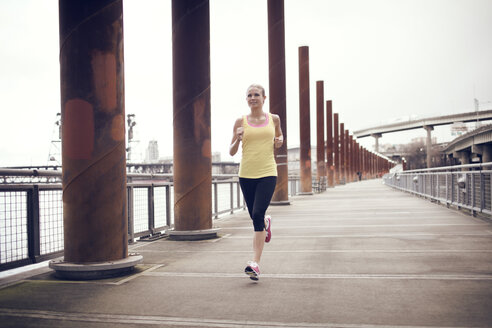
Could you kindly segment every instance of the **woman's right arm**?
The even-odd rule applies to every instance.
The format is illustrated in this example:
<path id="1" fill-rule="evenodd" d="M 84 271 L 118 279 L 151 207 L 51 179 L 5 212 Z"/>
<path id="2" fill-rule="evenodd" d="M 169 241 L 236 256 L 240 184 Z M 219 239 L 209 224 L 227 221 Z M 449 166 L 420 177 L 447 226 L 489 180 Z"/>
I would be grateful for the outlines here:
<path id="1" fill-rule="evenodd" d="M 229 149 L 230 156 L 234 156 L 237 152 L 243 135 L 242 118 L 238 118 L 235 123 L 234 126 L 233 131 L 233 135 Z"/>

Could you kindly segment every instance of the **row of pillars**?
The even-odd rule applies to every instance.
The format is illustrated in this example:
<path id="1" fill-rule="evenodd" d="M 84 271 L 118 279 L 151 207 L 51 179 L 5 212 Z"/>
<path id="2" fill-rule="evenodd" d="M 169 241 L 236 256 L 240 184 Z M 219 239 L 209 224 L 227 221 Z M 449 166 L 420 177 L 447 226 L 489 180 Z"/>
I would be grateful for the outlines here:
<path id="1" fill-rule="evenodd" d="M 128 237 L 126 177 L 124 85 L 123 8 L 122 0 L 60 0 L 59 5 L 63 180 L 64 248 L 64 260 L 49 263 L 59 276 L 87 279 L 120 273 L 132 269 L 142 256 L 128 254 Z M 210 17 L 208 0 L 172 0 L 173 66 L 174 196 L 174 237 L 181 238 L 216 235 L 217 230 L 212 228 L 210 89 Z M 284 8 L 284 0 L 268 0 L 268 32 L 270 111 L 280 116 L 284 135 L 284 145 L 274 151 L 279 173 L 272 203 L 288 204 L 287 129 L 286 102 Z M 318 149 L 326 149 L 328 171 L 321 166 L 320 173 L 325 172 L 334 184 L 352 179 L 356 170 L 372 176 L 383 170 L 382 160 L 358 146 L 335 114 L 333 136 L 329 132 L 327 141 Z M 310 136 L 301 135 L 301 144 L 310 144 Z M 301 93 L 303 100 L 309 93 L 309 88 Z M 331 112 L 327 117 L 327 123 L 331 121 Z"/>
<path id="2" fill-rule="evenodd" d="M 329 187 L 358 180 L 379 177 L 388 172 L 392 165 L 391 160 L 369 151 L 360 145 L 340 121 L 338 113 L 333 113 L 333 100 L 324 100 L 324 81 L 316 81 L 316 149 L 317 181 L 326 179 Z M 309 71 L 309 47 L 303 45 L 299 50 L 299 83 L 300 127 L 300 168 L 301 194 L 312 194 L 311 144 L 310 135 L 310 94 Z"/>

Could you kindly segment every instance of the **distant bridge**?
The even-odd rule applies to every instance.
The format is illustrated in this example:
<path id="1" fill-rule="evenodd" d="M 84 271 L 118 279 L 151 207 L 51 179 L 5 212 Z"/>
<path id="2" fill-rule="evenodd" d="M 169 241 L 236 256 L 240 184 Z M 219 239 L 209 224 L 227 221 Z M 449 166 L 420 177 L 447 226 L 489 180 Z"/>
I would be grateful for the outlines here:
<path id="1" fill-rule="evenodd" d="M 486 110 L 484 111 L 476 111 L 464 113 L 426 118 L 393 123 L 365 129 L 358 130 L 353 132 L 355 137 L 360 138 L 371 136 L 381 136 L 382 134 L 407 130 L 430 127 L 452 124 L 458 122 L 474 122 L 479 121 L 492 120 L 492 110 Z"/>
<path id="2" fill-rule="evenodd" d="M 427 167 L 430 167 L 431 157 L 431 149 L 432 145 L 431 140 L 431 132 L 434 128 L 436 126 L 452 124 L 458 122 L 475 122 L 479 121 L 492 120 L 492 110 L 486 110 L 482 111 L 476 111 L 464 113 L 433 117 L 400 122 L 354 131 L 353 133 L 355 137 L 360 138 L 371 136 L 375 138 L 375 151 L 379 153 L 379 139 L 384 133 L 388 133 L 423 128 L 427 131 L 427 140 L 426 144 L 427 150 Z"/>

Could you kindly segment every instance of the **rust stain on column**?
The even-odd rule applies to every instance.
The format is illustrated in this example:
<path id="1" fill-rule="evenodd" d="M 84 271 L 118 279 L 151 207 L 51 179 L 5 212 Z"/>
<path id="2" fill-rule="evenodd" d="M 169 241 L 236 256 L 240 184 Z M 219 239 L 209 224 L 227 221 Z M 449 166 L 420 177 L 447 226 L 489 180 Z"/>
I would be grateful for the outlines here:
<path id="1" fill-rule="evenodd" d="M 173 73 L 173 109 L 174 163 L 173 167 L 174 179 L 174 209 L 175 231 L 181 231 L 207 230 L 212 228 L 211 158 L 210 75 L 210 35 L 209 0 L 172 0 Z"/>
<path id="2" fill-rule="evenodd" d="M 268 0 L 268 43 L 269 65 L 270 112 L 279 115 L 281 122 L 281 126 L 284 137 L 284 141 L 282 147 L 275 149 L 275 156 L 277 164 L 277 182 L 275 191 L 272 199 L 272 203 L 279 203 L 288 204 L 288 168 L 287 145 L 288 140 L 287 127 L 286 102 L 286 81 L 285 58 L 285 39 L 284 16 L 284 0 Z"/>
<path id="3" fill-rule="evenodd" d="M 340 184 L 340 154 L 339 127 L 339 115 L 338 113 L 334 113 L 333 133 L 334 137 L 333 143 L 334 161 L 334 176 L 335 184 L 338 185 Z"/>
<path id="4" fill-rule="evenodd" d="M 64 261 L 76 263 L 105 262 L 128 258 L 127 241 L 126 161 L 125 151 L 123 49 L 123 17 L 122 1 L 82 1 L 60 0 L 59 4 L 60 34 L 60 65 L 62 129 L 63 186 L 64 244 Z"/>
<path id="5" fill-rule="evenodd" d="M 326 164 L 328 183 L 329 188 L 334 186 L 334 176 L 333 153 L 333 123 L 332 104 L 332 100 L 328 100 L 326 103 L 326 126 L 327 130 L 326 153 Z"/>
<path id="6" fill-rule="evenodd" d="M 319 180 L 326 176 L 325 151 L 324 126 L 324 88 L 323 81 L 316 81 L 316 97 L 317 101 L 316 105 L 317 111 L 317 131 L 317 179 Z"/>
<path id="7" fill-rule="evenodd" d="M 299 94 L 300 116 L 300 171 L 301 193 L 311 193 L 312 191 L 311 151 L 310 128 L 310 99 L 309 76 L 309 49 L 307 46 L 303 46 L 298 49 L 299 55 Z"/>

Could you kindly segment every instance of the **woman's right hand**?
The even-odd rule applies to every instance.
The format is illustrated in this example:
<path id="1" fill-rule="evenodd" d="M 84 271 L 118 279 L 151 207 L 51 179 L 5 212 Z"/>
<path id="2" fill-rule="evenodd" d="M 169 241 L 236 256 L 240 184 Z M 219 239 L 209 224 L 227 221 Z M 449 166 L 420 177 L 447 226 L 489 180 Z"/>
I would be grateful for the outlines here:
<path id="1" fill-rule="evenodd" d="M 244 130 L 244 128 L 243 127 L 239 127 L 236 129 L 236 133 L 238 140 L 242 141 Z"/>

